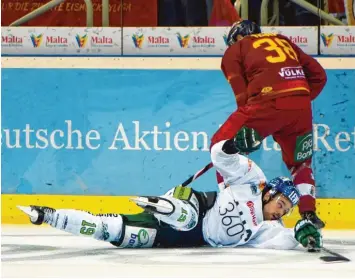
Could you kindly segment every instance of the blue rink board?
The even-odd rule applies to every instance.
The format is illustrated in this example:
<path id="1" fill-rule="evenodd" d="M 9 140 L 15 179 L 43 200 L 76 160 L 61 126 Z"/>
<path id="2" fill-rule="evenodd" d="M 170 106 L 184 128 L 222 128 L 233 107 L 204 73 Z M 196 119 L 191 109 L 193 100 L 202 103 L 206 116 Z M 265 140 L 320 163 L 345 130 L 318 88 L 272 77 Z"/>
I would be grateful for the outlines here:
<path id="1" fill-rule="evenodd" d="M 66 69 L 4 69 L 2 74 L 2 193 L 105 195 L 135 195 L 160 194 L 180 183 L 210 161 L 208 149 L 210 137 L 236 107 L 231 89 L 220 71 L 188 70 L 116 70 Z M 355 198 L 355 149 L 354 145 L 355 129 L 355 70 L 328 70 L 328 83 L 325 89 L 313 104 L 315 129 L 320 138 L 329 127 L 329 136 L 318 139 L 313 164 L 319 197 Z M 265 149 L 250 155 L 264 170 L 268 178 L 280 175 L 288 175 L 279 151 L 269 150 L 275 143 L 268 137 Z M 211 171 L 192 184 L 198 190 L 216 190 L 215 171 Z M 148 134 L 145 138 L 146 146 L 140 141 L 139 150 L 123 150 L 125 137 L 130 147 L 134 148 L 136 135 L 141 136 L 144 131 L 153 131 L 155 125 L 161 134 Z M 78 149 L 76 134 L 72 136 L 73 148 L 68 150 L 68 127 L 66 121 L 70 121 L 73 130 L 79 130 L 83 136 L 82 149 Z M 206 142 L 201 135 L 194 138 L 193 132 L 205 132 L 209 136 Z M 91 138 L 100 135 L 99 139 L 88 139 L 89 146 L 85 141 L 85 136 L 91 130 Z M 56 148 L 49 142 L 51 133 L 57 146 L 63 144 L 63 148 Z M 110 149 L 118 129 L 118 140 L 115 145 L 116 149 Z M 25 124 L 29 125 L 26 140 Z M 16 132 L 20 137 L 16 143 Z M 94 146 L 101 145 L 96 149 L 89 149 Z M 170 127 L 166 127 L 166 122 L 171 123 Z M 157 140 L 154 149 L 154 136 Z"/>

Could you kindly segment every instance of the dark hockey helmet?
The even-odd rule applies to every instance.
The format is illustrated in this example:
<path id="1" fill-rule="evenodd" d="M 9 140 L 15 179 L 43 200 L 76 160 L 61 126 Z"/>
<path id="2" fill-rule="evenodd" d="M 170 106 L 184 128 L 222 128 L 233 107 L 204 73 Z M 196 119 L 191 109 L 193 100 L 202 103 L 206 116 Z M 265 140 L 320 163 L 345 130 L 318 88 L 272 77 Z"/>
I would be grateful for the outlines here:
<path id="1" fill-rule="evenodd" d="M 299 191 L 294 184 L 290 179 L 286 177 L 281 176 L 273 179 L 269 181 L 266 185 L 266 187 L 270 194 L 272 198 L 278 193 L 282 194 L 292 203 L 292 207 L 294 207 L 299 203 L 300 197 L 301 196 Z"/>
<path id="2" fill-rule="evenodd" d="M 237 36 L 240 35 L 245 36 L 253 34 L 257 34 L 261 33 L 261 30 L 259 26 L 255 23 L 249 20 L 244 20 L 236 22 L 235 22 L 232 26 L 228 34 L 227 39 L 227 45 L 230 46 L 237 42 Z"/>

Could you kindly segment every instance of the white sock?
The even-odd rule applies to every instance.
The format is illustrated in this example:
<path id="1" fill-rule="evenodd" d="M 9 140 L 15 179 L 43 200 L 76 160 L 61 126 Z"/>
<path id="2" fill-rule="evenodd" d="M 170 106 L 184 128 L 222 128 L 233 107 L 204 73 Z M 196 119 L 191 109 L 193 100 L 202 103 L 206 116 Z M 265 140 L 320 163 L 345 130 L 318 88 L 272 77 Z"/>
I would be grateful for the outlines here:
<path id="1" fill-rule="evenodd" d="M 91 237 L 95 239 L 110 242 L 114 241 L 118 241 L 121 235 L 122 231 L 123 222 L 122 217 L 118 214 L 106 214 L 103 216 L 94 215 L 87 212 L 78 210 L 70 209 L 58 209 L 49 216 L 45 216 L 45 222 L 55 228 L 75 235 Z"/>

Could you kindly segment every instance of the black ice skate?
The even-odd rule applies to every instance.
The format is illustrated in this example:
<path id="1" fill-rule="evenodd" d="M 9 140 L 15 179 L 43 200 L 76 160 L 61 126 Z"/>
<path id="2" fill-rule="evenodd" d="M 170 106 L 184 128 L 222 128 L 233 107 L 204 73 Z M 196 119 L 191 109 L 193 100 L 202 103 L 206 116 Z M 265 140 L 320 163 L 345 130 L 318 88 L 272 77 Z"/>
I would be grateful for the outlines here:
<path id="1" fill-rule="evenodd" d="M 17 206 L 18 208 L 27 214 L 30 218 L 30 222 L 35 225 L 40 225 L 45 221 L 45 217 L 50 216 L 55 212 L 55 209 L 49 207 L 41 206 L 37 206 L 32 205 L 28 206 Z"/>
<path id="2" fill-rule="evenodd" d="M 172 202 L 165 198 L 153 196 L 141 196 L 139 197 L 130 199 L 134 202 L 139 206 L 141 207 L 147 212 L 154 214 L 156 213 L 164 215 L 170 215 L 175 211 L 175 207 L 173 203 Z"/>
<path id="3" fill-rule="evenodd" d="M 306 212 L 302 213 L 302 218 L 305 219 L 309 220 L 318 228 L 316 229 L 321 229 L 325 227 L 325 223 L 317 216 L 315 212 L 311 211 Z"/>

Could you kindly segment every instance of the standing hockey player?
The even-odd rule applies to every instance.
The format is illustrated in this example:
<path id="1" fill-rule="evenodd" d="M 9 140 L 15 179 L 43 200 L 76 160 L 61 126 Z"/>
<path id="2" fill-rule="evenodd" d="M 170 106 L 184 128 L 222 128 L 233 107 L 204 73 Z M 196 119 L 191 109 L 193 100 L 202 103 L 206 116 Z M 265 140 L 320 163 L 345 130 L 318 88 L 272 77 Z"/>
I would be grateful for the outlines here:
<path id="1" fill-rule="evenodd" d="M 262 139 L 272 135 L 274 140 L 280 145 L 284 162 L 291 173 L 295 184 L 301 193 L 299 212 L 303 219 L 311 220 L 318 228 L 324 228 L 324 223 L 316 216 L 315 195 L 315 183 L 311 165 L 313 150 L 312 118 L 311 101 L 315 99 L 324 87 L 327 79 L 325 71 L 317 61 L 306 54 L 286 37 L 278 34 L 261 33 L 260 27 L 251 21 L 245 20 L 234 24 L 229 32 L 227 40 L 228 47 L 222 59 L 221 67 L 224 74 L 233 89 L 238 107 L 212 137 L 212 144 L 225 139 L 229 139 L 239 131 L 239 137 L 238 142 L 241 146 L 240 150 L 249 153 L 260 148 Z M 217 179 L 220 185 L 221 180 L 217 174 Z"/>
<path id="2" fill-rule="evenodd" d="M 220 141 L 212 147 L 211 156 L 214 166 L 223 177 L 228 187 L 220 192 L 199 192 L 187 187 L 177 186 L 162 196 L 138 197 L 133 200 L 146 211 L 135 215 L 106 214 L 102 215 L 94 215 L 84 211 L 69 209 L 54 209 L 47 207 L 33 206 L 27 207 L 19 206 L 19 208 L 29 215 L 32 223 L 39 225 L 44 222 L 55 228 L 77 235 L 89 236 L 95 239 L 109 242 L 114 245 L 121 248 L 178 247 L 194 247 L 208 245 L 215 247 L 234 247 L 244 245 L 258 248 L 273 249 L 294 249 L 299 243 L 312 250 L 318 250 L 322 245 L 322 238 L 314 224 L 308 220 L 302 220 L 297 223 L 294 230 L 283 227 L 279 220 L 299 203 L 300 193 L 289 178 L 278 177 L 266 183 L 266 177 L 259 167 L 245 156 L 239 155 L 234 139 Z"/>

